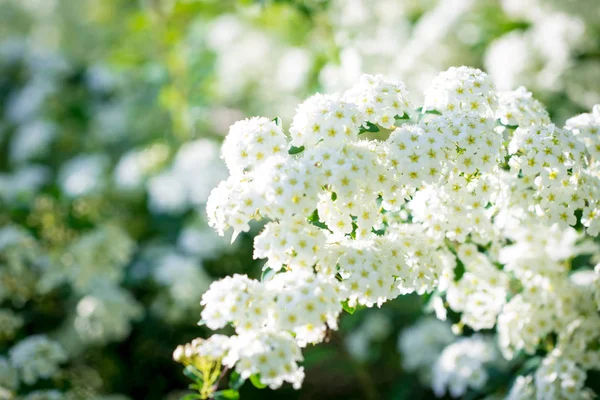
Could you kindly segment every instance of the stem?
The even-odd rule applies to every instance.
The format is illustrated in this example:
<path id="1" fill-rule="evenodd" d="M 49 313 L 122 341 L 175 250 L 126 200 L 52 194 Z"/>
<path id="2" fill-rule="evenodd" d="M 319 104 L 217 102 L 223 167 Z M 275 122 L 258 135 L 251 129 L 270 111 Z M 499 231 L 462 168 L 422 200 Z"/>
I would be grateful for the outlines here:
<path id="1" fill-rule="evenodd" d="M 213 386 L 213 392 L 217 391 L 218 388 L 221 381 L 224 377 L 228 371 L 229 369 L 228 367 L 224 367 L 214 385 Z"/>
<path id="2" fill-rule="evenodd" d="M 371 376 L 365 368 L 363 364 L 355 360 L 346 348 L 343 340 L 339 333 L 334 332 L 332 336 L 332 340 L 340 350 L 342 355 L 347 359 L 353 370 L 366 400 L 375 400 L 380 399 L 375 385 Z"/>

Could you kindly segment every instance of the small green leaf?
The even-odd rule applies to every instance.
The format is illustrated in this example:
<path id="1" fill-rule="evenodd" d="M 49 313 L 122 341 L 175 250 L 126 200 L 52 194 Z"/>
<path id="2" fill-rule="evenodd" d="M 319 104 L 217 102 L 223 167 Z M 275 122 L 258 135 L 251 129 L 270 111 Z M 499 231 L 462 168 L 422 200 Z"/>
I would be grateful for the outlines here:
<path id="1" fill-rule="evenodd" d="M 202 376 L 201 372 L 198 369 L 191 365 L 189 365 L 184 368 L 183 372 L 185 376 L 194 381 L 202 380 L 201 376 Z"/>
<path id="2" fill-rule="evenodd" d="M 366 132 L 379 132 L 379 128 L 378 126 L 367 121 L 366 123 L 366 127 L 365 125 L 361 126 L 359 131 L 359 135 Z"/>
<path id="3" fill-rule="evenodd" d="M 500 125 L 512 130 L 517 130 L 515 129 L 519 128 L 519 125 L 513 125 L 505 124 L 500 120 L 502 119 L 498 119 L 497 122 Z"/>
<path id="4" fill-rule="evenodd" d="M 261 282 L 266 282 L 270 280 L 275 276 L 278 271 L 275 270 L 269 267 L 265 267 L 267 268 L 264 268 L 262 273 L 261 276 Z"/>
<path id="5" fill-rule="evenodd" d="M 358 225 L 353 220 L 352 225 L 352 230 L 350 234 L 351 239 L 356 240 L 356 232 L 358 228 Z"/>
<path id="6" fill-rule="evenodd" d="M 418 112 L 422 114 L 428 114 L 441 115 L 443 114 L 439 111 L 434 109 L 428 110 L 423 111 L 423 107 L 421 107 L 417 109 L 417 113 Z"/>
<path id="7" fill-rule="evenodd" d="M 293 155 L 301 153 L 305 150 L 305 148 L 304 146 L 296 147 L 295 146 L 291 146 L 288 150 L 288 154 Z"/>
<path id="8" fill-rule="evenodd" d="M 430 292 L 425 292 L 421 297 L 422 300 L 424 305 L 427 305 L 437 291 L 433 290 Z"/>
<path id="9" fill-rule="evenodd" d="M 456 267 L 454 270 L 454 281 L 456 282 L 460 281 L 465 272 L 465 267 L 461 260 L 457 258 L 457 262 Z"/>
<path id="10" fill-rule="evenodd" d="M 253 385 L 257 388 L 259 389 L 263 389 L 267 387 L 267 385 L 261 382 L 260 379 L 260 375 L 258 374 L 254 374 L 250 376 L 250 380 Z"/>
<path id="11" fill-rule="evenodd" d="M 342 306 L 345 311 L 350 314 L 354 314 L 354 313 L 356 310 L 356 306 L 352 307 L 348 305 L 348 301 L 346 300 L 342 302 Z"/>
<path id="12" fill-rule="evenodd" d="M 189 394 L 180 398 L 179 400 L 195 400 L 202 399 L 202 397 L 198 394 Z"/>
<path id="13" fill-rule="evenodd" d="M 334 192 L 332 192 L 331 195 L 331 199 L 332 201 L 336 201 L 337 197 L 337 194 Z"/>
<path id="14" fill-rule="evenodd" d="M 397 120 L 409 120 L 410 118 L 410 116 L 406 113 L 405 113 L 401 116 L 397 115 L 394 117 L 396 121 Z"/>
<path id="15" fill-rule="evenodd" d="M 239 390 L 241 387 L 245 382 L 245 381 L 237 371 L 233 371 L 230 376 L 229 379 L 229 386 L 230 388 L 235 390 Z"/>
<path id="16" fill-rule="evenodd" d="M 213 394 L 213 399 L 218 400 L 237 400 L 241 397 L 240 396 L 238 391 L 234 389 L 227 389 L 219 391 L 218 391 Z"/>
<path id="17" fill-rule="evenodd" d="M 282 126 L 282 122 L 280 117 L 278 116 L 279 117 L 275 117 L 272 121 L 276 123 L 276 125 L 280 127 Z"/>
<path id="18" fill-rule="evenodd" d="M 307 219 L 307 221 L 313 225 L 318 227 L 322 229 L 328 229 L 328 228 L 321 220 L 320 222 L 320 218 L 318 214 L 318 210 L 315 209 L 311 215 Z"/>
<path id="19" fill-rule="evenodd" d="M 541 357 L 533 357 L 524 362 L 520 369 L 518 371 L 518 375 L 526 375 L 531 373 L 537 369 L 541 363 L 542 359 Z"/>

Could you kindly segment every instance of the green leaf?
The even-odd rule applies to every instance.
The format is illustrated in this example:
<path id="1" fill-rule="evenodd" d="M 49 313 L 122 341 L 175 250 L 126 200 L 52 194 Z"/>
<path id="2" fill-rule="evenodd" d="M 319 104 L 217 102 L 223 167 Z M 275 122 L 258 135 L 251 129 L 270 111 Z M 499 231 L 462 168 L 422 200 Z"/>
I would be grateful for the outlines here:
<path id="1" fill-rule="evenodd" d="M 457 264 L 455 269 L 454 270 L 454 281 L 456 282 L 460 281 L 465 272 L 465 267 L 461 260 L 457 258 Z"/>
<path id="2" fill-rule="evenodd" d="M 282 122 L 280 117 L 278 116 L 279 117 L 275 117 L 272 121 L 276 123 L 276 125 L 280 127 L 282 126 Z"/>
<path id="3" fill-rule="evenodd" d="M 275 270 L 269 267 L 264 268 L 261 275 L 261 282 L 265 282 L 270 280 L 275 276 L 278 271 Z"/>
<path id="4" fill-rule="evenodd" d="M 345 311 L 350 314 L 354 314 L 354 313 L 356 310 L 356 306 L 352 307 L 348 305 L 348 301 L 346 300 L 342 302 L 342 306 Z"/>
<path id="5" fill-rule="evenodd" d="M 250 376 L 250 380 L 253 385 L 257 388 L 259 389 L 263 389 L 267 387 L 267 385 L 261 382 L 260 379 L 260 375 L 258 374 L 254 374 Z"/>
<path id="6" fill-rule="evenodd" d="M 321 220 L 320 222 L 320 218 L 318 214 L 318 210 L 315 209 L 311 215 L 307 219 L 307 221 L 313 225 L 318 227 L 322 229 L 328 229 L 328 228 Z"/>
<path id="7" fill-rule="evenodd" d="M 424 305 L 427 305 L 437 291 L 433 290 L 431 292 L 427 292 L 422 295 L 421 298 L 423 302 Z"/>
<path id="8" fill-rule="evenodd" d="M 423 111 L 423 107 L 419 107 L 416 111 L 422 114 L 427 114 L 442 115 L 442 113 L 441 112 L 434 109 L 430 110 Z"/>
<path id="9" fill-rule="evenodd" d="M 293 155 L 301 153 L 305 150 L 305 148 L 304 146 L 296 147 L 295 146 L 291 146 L 288 150 L 288 154 Z"/>
<path id="10" fill-rule="evenodd" d="M 337 199 L 337 194 L 334 192 L 332 192 L 331 195 L 331 200 L 334 201 Z"/>
<path id="11" fill-rule="evenodd" d="M 238 391 L 234 389 L 227 389 L 219 391 L 218 391 L 213 394 L 213 399 L 218 400 L 237 400 L 241 397 L 240 396 Z"/>
<path id="12" fill-rule="evenodd" d="M 366 127 L 365 125 L 361 126 L 359 131 L 359 135 L 366 132 L 379 132 L 379 128 L 378 126 L 367 121 L 366 123 Z"/>
<path id="13" fill-rule="evenodd" d="M 179 400 L 197 400 L 203 398 L 198 394 L 189 394 L 180 398 Z"/>
<path id="14" fill-rule="evenodd" d="M 405 113 L 401 116 L 397 115 L 393 118 L 396 120 L 409 120 L 410 118 L 410 116 L 406 113 Z"/>
<path id="15" fill-rule="evenodd" d="M 543 358 L 535 356 L 537 357 L 530 358 L 526 360 L 518 371 L 518 375 L 526 375 L 531 373 L 537 369 L 541 363 L 542 359 Z"/>
<path id="16" fill-rule="evenodd" d="M 358 225 L 353 220 L 352 225 L 352 230 L 350 234 L 351 239 L 356 240 L 356 232 L 358 228 Z"/>
<path id="17" fill-rule="evenodd" d="M 229 386 L 230 388 L 238 391 L 245 382 L 245 379 L 242 379 L 241 375 L 236 371 L 233 371 L 230 376 L 229 379 Z"/>
<path id="18" fill-rule="evenodd" d="M 513 125 L 505 124 L 500 120 L 502 119 L 498 119 L 497 122 L 500 125 L 512 130 L 519 128 L 519 126 L 517 125 Z"/>
<path id="19" fill-rule="evenodd" d="M 184 368 L 183 373 L 185 376 L 194 381 L 198 381 L 198 380 L 202 381 L 202 375 L 200 371 L 192 365 L 189 365 Z"/>

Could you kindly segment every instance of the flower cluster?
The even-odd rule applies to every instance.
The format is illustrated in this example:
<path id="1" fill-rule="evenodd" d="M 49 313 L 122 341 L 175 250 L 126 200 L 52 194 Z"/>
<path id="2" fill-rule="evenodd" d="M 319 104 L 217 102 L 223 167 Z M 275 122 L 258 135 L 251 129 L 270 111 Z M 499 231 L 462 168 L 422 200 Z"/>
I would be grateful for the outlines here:
<path id="1" fill-rule="evenodd" d="M 450 324 L 432 317 L 427 317 L 422 319 L 412 326 L 402 331 L 398 339 L 398 349 L 402 355 L 402 364 L 405 369 L 409 371 L 417 371 L 422 375 L 422 379 L 426 381 L 431 381 L 431 368 L 435 363 L 444 348 L 456 339 L 451 329 Z"/>
<path id="2" fill-rule="evenodd" d="M 579 135 L 585 145 L 592 162 L 600 162 L 600 105 L 595 105 L 591 113 L 585 113 L 570 119 L 566 121 L 566 126 L 572 130 L 575 135 Z"/>
<path id="3" fill-rule="evenodd" d="M 19 371 L 21 378 L 25 383 L 30 385 L 41 379 L 47 379 L 53 377 L 59 371 L 59 365 L 67 360 L 67 356 L 60 345 L 44 336 L 31 336 L 16 344 L 10 351 L 10 358 L 12 366 Z"/>
<path id="4" fill-rule="evenodd" d="M 482 365 L 494 361 L 498 358 L 493 342 L 480 336 L 473 336 L 471 337 L 463 338 L 446 347 L 434 365 L 432 373 L 433 377 L 432 387 L 435 393 L 438 397 L 442 397 L 447 389 L 452 397 L 459 397 L 465 394 L 468 388 L 481 390 L 489 378 L 488 377 Z"/>
<path id="5" fill-rule="evenodd" d="M 497 93 L 485 72 L 467 67 L 450 68 L 434 79 L 421 108 L 411 104 L 404 84 L 383 77 L 366 75 L 342 96 L 317 94 L 300 105 L 289 129 L 290 142 L 276 119 L 254 118 L 234 124 L 221 153 L 232 175 L 212 192 L 207 204 L 209 222 L 220 234 L 232 227 L 235 236 L 250 229 L 251 219 L 268 221 L 255 240 L 255 258 L 265 259 L 266 280 L 258 281 L 239 274 L 213 283 L 203 298 L 202 321 L 213 330 L 232 324 L 237 332 L 223 349 L 224 357 L 244 376 L 258 375 L 274 389 L 286 381 L 299 387 L 302 377 L 297 348 L 322 341 L 327 331 L 336 329 L 341 308 L 380 305 L 402 294 L 435 292 L 437 315 L 445 319 L 444 306 L 461 315 L 455 333 L 467 326 L 476 331 L 497 327 L 500 348 L 504 356 L 511 359 L 519 350 L 532 355 L 551 332 L 559 335 L 555 348 L 582 368 L 597 368 L 592 330 L 599 325 L 593 296 L 586 285 L 576 285 L 570 277 L 570 262 L 576 255 L 594 252 L 596 247 L 578 244 L 584 235 L 572 228 L 579 225 L 591 236 L 598 234 L 600 177 L 586 150 L 592 118 L 583 116 L 563 129 L 552 124 L 545 109 L 523 87 L 513 92 Z M 452 396 L 462 395 L 468 388 L 481 389 L 487 378 L 483 365 L 497 358 L 488 341 L 476 336 L 456 342 L 444 351 L 431 372 L 434 391 L 442 396 L 447 386 Z M 430 340 L 443 346 L 452 340 L 439 332 Z M 408 359 L 407 368 L 418 369 L 425 361 Z M 268 338 L 274 343 L 270 348 L 259 344 Z M 569 388 L 584 391 L 579 383 Z M 401 349 L 412 342 L 401 341 Z"/>

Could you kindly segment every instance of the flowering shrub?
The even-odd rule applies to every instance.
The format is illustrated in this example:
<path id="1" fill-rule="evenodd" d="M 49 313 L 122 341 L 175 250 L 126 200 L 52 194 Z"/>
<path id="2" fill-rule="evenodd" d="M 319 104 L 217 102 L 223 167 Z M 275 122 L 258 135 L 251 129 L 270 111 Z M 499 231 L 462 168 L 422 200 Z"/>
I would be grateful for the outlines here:
<path id="1" fill-rule="evenodd" d="M 218 328 L 221 339 L 198 340 L 178 352 L 198 396 L 233 397 L 246 379 L 258 386 L 282 386 L 273 393 L 246 385 L 240 390 L 245 400 L 268 397 L 345 399 L 430 398 L 438 394 L 478 397 L 512 395 L 530 399 L 552 387 L 576 398 L 589 387 L 600 393 L 600 380 L 592 368 L 594 318 L 581 319 L 568 303 L 587 308 L 578 292 L 592 290 L 600 300 L 599 281 L 591 271 L 599 261 L 591 234 L 597 229 L 591 181 L 597 175 L 600 86 L 598 0 L 327 0 L 146 0 L 140 1 L 4 0 L 0 18 L 0 399 L 176 399 L 188 393 L 179 366 L 171 360 L 173 347 Z M 461 81 L 466 69 L 425 91 L 439 71 L 461 64 L 484 66 L 498 92 L 489 108 L 497 114 L 480 123 L 454 104 L 454 115 L 444 106 L 445 85 Z M 586 166 L 576 169 L 574 152 L 562 160 L 547 160 L 538 153 L 549 144 L 533 142 L 515 128 L 551 124 L 551 119 L 570 131 L 544 129 L 565 150 L 572 133 L 585 147 Z M 216 284 L 203 301 L 206 317 L 202 328 L 189 318 L 202 312 L 201 297 L 215 278 L 244 273 Z M 208 226 L 205 207 L 211 189 L 231 175 L 211 201 L 216 231 Z M 224 134 L 233 122 L 252 115 L 271 115 L 238 123 L 225 142 L 225 161 L 218 158 Z M 296 104 L 313 92 L 342 92 L 340 96 L 319 95 L 304 103 L 293 120 Z M 575 231 L 557 227 L 543 217 L 567 222 Z M 445 127 L 466 125 L 455 138 Z M 363 73 L 384 74 L 387 78 L 358 79 Z M 533 220 L 514 217 L 521 206 Z M 548 354 L 557 346 L 569 357 Z M 197 358 L 209 347 L 211 358 Z M 485 94 L 475 106 L 485 108 Z M 437 314 L 419 320 L 423 311 Z M 395 80 L 409 83 L 410 92 Z"/>
<path id="2" fill-rule="evenodd" d="M 485 331 L 456 341 L 440 330 L 431 342 L 447 347 L 440 353 L 407 359 L 407 368 L 420 369 L 436 360 L 429 374 L 436 395 L 462 396 L 469 388 L 489 392 L 487 366 L 493 364 L 502 369 L 525 364 L 527 359 L 542 357 L 540 367 L 526 370 L 510 392 L 511 399 L 535 393 L 536 399 L 591 398 L 592 394 L 584 385 L 586 370 L 600 368 L 600 354 L 595 346 L 600 320 L 595 292 L 598 279 L 589 256 L 598 249 L 590 240 L 600 232 L 600 165 L 594 147 L 600 126 L 596 113 L 573 117 L 563 129 L 551 123 L 547 111 L 524 88 L 498 94 L 486 73 L 469 67 L 452 68 L 439 74 L 424 93 L 422 104 L 412 104 L 404 84 L 382 76 L 363 75 L 355 86 L 340 95 L 316 94 L 299 105 L 286 135 L 279 119 L 257 117 L 237 122 L 231 128 L 221 152 L 231 175 L 213 190 L 207 202 L 208 223 L 221 234 L 231 228 L 234 237 L 250 230 L 251 220 L 265 221 L 263 231 L 254 239 L 254 257 L 266 260 L 261 281 L 238 274 L 213 283 L 203 297 L 202 323 L 214 330 L 233 325 L 234 336 L 217 335 L 177 350 L 175 358 L 183 361 L 196 379 L 204 379 L 202 398 L 228 395 L 233 389 L 218 391 L 220 376 L 203 372 L 199 366 L 209 362 L 235 370 L 236 377 L 278 389 L 285 381 L 299 389 L 304 377 L 301 349 L 326 340 L 343 310 L 352 314 L 357 307 L 374 307 L 407 293 L 427 295 L 439 319 L 456 316 L 453 333 Z M 421 346 L 406 346 L 415 339 L 402 339 L 402 352 L 423 351 Z M 579 271 L 572 270 L 573 258 L 588 257 Z M 489 332 L 495 328 L 497 341 Z"/>

